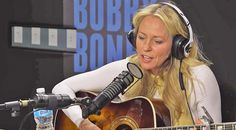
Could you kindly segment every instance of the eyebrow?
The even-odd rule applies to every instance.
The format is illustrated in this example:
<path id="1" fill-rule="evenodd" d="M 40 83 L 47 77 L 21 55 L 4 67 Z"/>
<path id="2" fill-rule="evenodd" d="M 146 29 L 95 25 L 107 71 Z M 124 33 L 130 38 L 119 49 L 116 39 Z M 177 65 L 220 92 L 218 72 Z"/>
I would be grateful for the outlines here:
<path id="1" fill-rule="evenodd" d="M 152 37 L 157 38 L 162 38 L 162 40 L 164 36 L 153 35 L 155 36 Z M 146 35 L 146 34 L 142 32 L 138 32 L 138 35 L 140 33 L 144 35 Z"/>

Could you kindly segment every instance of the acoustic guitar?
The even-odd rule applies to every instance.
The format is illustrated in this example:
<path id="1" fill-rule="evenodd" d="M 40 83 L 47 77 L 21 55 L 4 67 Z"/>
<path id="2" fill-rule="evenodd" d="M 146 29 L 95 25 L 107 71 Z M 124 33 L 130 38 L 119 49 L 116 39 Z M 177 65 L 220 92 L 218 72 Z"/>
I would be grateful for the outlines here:
<path id="1" fill-rule="evenodd" d="M 112 102 L 108 104 L 101 110 L 99 115 L 91 115 L 88 117 L 90 121 L 94 122 L 97 126 L 103 130 L 236 130 L 236 122 L 221 123 L 205 125 L 199 125 L 177 126 L 175 127 L 171 126 L 170 114 L 168 109 L 161 101 L 157 100 L 152 100 L 152 101 L 147 98 L 141 96 L 122 102 Z M 75 124 L 60 110 L 57 110 L 56 116 L 54 124 L 55 126 L 55 130 L 79 130 Z M 76 97 L 84 97 L 88 96 L 95 99 L 96 94 L 89 92 L 78 92 Z"/>
<path id="2" fill-rule="evenodd" d="M 160 100 L 151 101 L 147 98 L 141 96 L 122 102 L 112 102 L 103 107 L 98 115 L 91 115 L 87 118 L 94 123 L 100 128 L 103 130 L 133 130 L 139 128 L 154 128 L 157 126 L 169 126 L 170 124 L 170 114 L 168 110 L 163 103 L 164 102 L 158 101 Z M 55 130 L 79 130 L 75 124 L 66 116 L 62 110 L 58 110 L 56 113 L 54 125 L 55 125 Z M 96 94 L 89 92 L 79 92 L 75 95 L 78 97 L 85 97 L 87 96 L 91 98 L 91 99 L 95 98 Z"/>

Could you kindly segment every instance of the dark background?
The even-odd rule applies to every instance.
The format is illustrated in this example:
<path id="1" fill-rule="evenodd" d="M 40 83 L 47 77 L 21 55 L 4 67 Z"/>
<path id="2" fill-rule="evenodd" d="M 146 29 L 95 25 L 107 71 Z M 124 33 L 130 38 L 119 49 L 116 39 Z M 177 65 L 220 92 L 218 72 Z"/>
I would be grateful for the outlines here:
<path id="1" fill-rule="evenodd" d="M 72 2 L 74 0 L 1 0 L 0 3 L 0 65 L 0 103 L 30 97 L 35 93 L 35 89 L 39 87 L 46 87 L 46 92 L 50 92 L 54 85 L 71 75 L 73 63 L 65 63 L 68 59 L 72 59 L 73 55 L 60 52 L 55 52 L 35 50 L 14 48 L 10 47 L 11 40 L 10 30 L 10 26 L 12 23 L 37 24 L 44 26 L 51 25 L 61 27 L 73 27 L 73 22 L 69 20 L 72 16 L 68 7 Z M 212 67 L 220 86 L 222 99 L 222 106 L 223 122 L 236 121 L 236 82 L 235 78 L 236 70 L 235 68 L 236 64 L 235 58 L 236 53 L 235 49 L 236 23 L 235 7 L 236 1 L 232 0 L 176 0 L 176 2 L 187 16 L 189 19 L 195 31 L 198 35 L 204 47 L 204 51 L 209 58 L 214 64 Z M 32 109 L 27 108 L 21 111 L 21 116 L 14 118 L 10 117 L 10 111 L 0 111 L 0 127 L 9 130 L 15 130 L 19 128 L 20 122 L 27 113 Z M 35 125 L 31 115 L 25 126 L 25 129 L 34 129 Z M 67 9 L 67 13 L 65 13 L 65 9 Z"/>

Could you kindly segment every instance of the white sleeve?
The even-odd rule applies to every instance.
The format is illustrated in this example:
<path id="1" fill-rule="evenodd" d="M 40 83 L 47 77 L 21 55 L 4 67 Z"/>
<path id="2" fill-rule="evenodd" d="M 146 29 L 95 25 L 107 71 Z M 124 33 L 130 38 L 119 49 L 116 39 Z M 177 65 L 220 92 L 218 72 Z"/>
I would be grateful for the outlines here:
<path id="1" fill-rule="evenodd" d="M 124 59 L 122 60 L 116 61 L 103 66 L 102 67 L 95 70 L 80 74 L 71 77 L 66 79 L 59 83 L 53 88 L 52 93 L 57 94 L 66 94 L 70 96 L 71 98 L 75 98 L 75 93 L 79 91 L 79 90 L 96 91 L 100 91 L 102 90 L 112 82 L 114 78 L 120 74 L 123 70 L 128 70 L 127 67 L 128 59 Z M 80 107 L 78 106 L 73 106 L 66 109 L 63 109 L 63 112 L 78 126 L 83 119 L 82 116 L 82 112 Z"/>
<path id="2" fill-rule="evenodd" d="M 191 94 L 190 103 L 191 108 L 194 116 L 196 117 L 194 118 L 199 118 L 203 116 L 204 115 L 207 117 L 202 107 L 205 107 L 207 111 L 210 115 L 215 123 L 219 123 L 222 121 L 221 110 L 221 100 L 219 87 L 216 79 L 213 73 L 209 67 L 205 65 L 200 65 L 202 66 L 194 67 L 192 70 L 192 71 L 194 75 L 197 79 L 198 80 L 194 81 L 194 93 Z"/>

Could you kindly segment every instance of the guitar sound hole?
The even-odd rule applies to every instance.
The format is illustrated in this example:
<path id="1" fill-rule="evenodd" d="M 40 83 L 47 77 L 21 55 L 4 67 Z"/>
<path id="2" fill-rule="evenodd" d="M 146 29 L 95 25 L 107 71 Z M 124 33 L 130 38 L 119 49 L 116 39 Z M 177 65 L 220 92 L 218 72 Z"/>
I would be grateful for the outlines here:
<path id="1" fill-rule="evenodd" d="M 125 124 L 123 124 L 119 126 L 115 129 L 118 130 L 131 130 L 133 129 L 129 126 Z"/>

